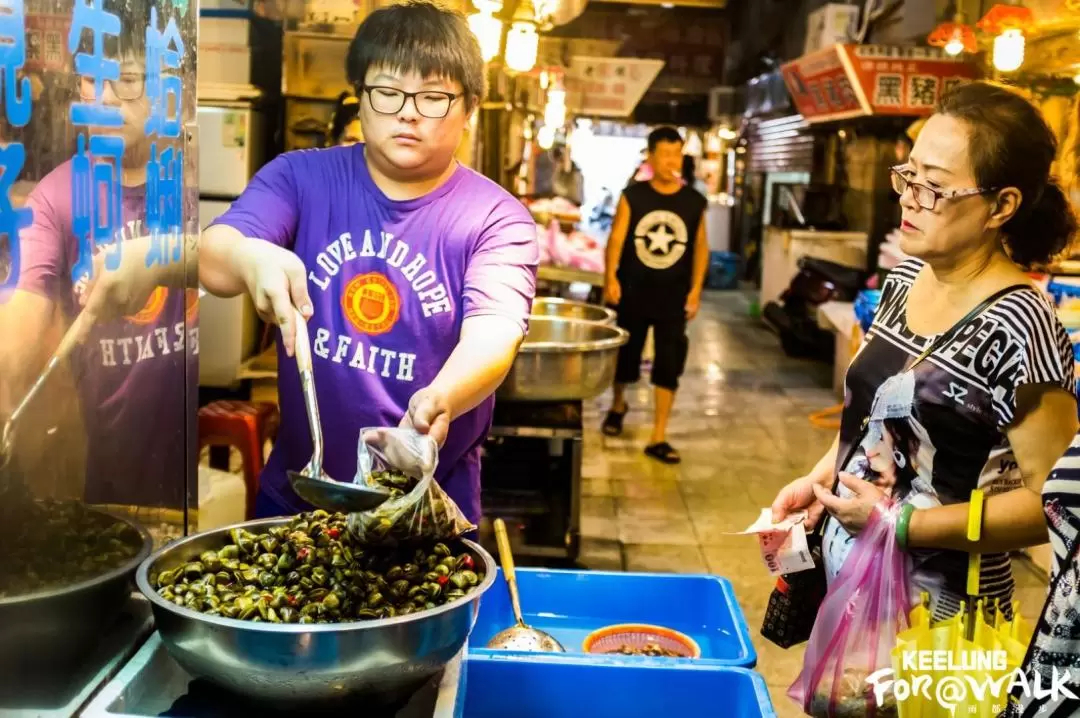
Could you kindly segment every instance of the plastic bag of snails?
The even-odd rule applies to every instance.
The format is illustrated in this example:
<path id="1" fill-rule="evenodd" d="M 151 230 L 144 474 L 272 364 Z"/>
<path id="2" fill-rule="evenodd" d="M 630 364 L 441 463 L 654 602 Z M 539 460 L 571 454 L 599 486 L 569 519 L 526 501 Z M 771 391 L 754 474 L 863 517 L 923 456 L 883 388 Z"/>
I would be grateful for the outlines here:
<path id="1" fill-rule="evenodd" d="M 348 525 L 357 540 L 368 545 L 392 545 L 411 541 L 451 540 L 476 529 L 434 479 L 438 461 L 438 446 L 434 440 L 411 429 L 393 428 L 367 428 L 360 431 L 357 470 L 354 483 L 390 491 L 392 497 L 375 510 L 348 515 Z"/>

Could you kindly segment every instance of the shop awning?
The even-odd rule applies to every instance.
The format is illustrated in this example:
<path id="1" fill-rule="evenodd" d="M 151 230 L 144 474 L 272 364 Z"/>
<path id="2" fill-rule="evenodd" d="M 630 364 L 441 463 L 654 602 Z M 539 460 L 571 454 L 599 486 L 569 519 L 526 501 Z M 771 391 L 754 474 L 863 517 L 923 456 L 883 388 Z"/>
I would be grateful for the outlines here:
<path id="1" fill-rule="evenodd" d="M 976 78 L 976 67 L 961 58 L 953 58 L 936 48 L 844 44 L 831 47 L 802 57 L 781 67 L 784 81 L 800 114 L 811 124 L 868 116 L 929 116 L 941 94 L 957 83 Z"/>

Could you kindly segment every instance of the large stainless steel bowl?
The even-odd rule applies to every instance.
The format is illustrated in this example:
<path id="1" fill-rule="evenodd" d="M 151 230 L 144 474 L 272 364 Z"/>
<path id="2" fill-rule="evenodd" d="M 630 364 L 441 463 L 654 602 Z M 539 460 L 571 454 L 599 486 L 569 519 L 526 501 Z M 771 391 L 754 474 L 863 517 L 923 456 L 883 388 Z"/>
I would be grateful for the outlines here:
<path id="1" fill-rule="evenodd" d="M 617 316 L 615 311 L 598 305 L 559 298 L 545 297 L 539 297 L 534 300 L 532 311 L 532 316 L 537 316 L 614 324 Z"/>
<path id="2" fill-rule="evenodd" d="M 549 317 L 532 317 L 528 334 L 510 371 L 497 393 L 497 398 L 507 400 L 544 401 L 562 401 L 590 399 L 601 394 L 610 387 L 614 378 L 618 350 L 629 338 L 628 333 L 617 326 Z"/>
<path id="3" fill-rule="evenodd" d="M 137 586 L 151 602 L 156 624 L 169 654 L 189 673 L 209 680 L 229 690 L 264 701 L 292 702 L 332 700 L 359 694 L 370 697 L 373 702 L 394 702 L 440 670 L 461 650 L 473 626 L 481 595 L 493 584 L 496 575 L 494 559 L 476 543 L 462 540 L 456 547 L 465 547 L 487 574 L 484 581 L 465 598 L 432 610 L 394 618 L 336 624 L 297 625 L 257 623 L 205 615 L 162 599 L 150 585 L 149 574 L 179 566 L 206 551 L 222 548 L 230 529 L 240 527 L 257 533 L 291 520 L 283 517 L 242 523 L 191 536 L 159 550 L 144 561 L 136 573 Z"/>
<path id="4" fill-rule="evenodd" d="M 139 564 L 150 554 L 152 543 L 150 536 L 144 528 L 125 518 L 94 507 L 87 507 L 92 511 L 127 524 L 137 531 L 143 543 L 139 552 L 122 566 L 94 578 L 55 589 L 0 599 L 0 672 L 7 674 L 13 668 L 25 669 L 45 662 L 53 666 L 62 666 L 85 655 L 99 641 L 103 627 L 108 626 L 124 607 L 132 589 L 132 578 Z"/>

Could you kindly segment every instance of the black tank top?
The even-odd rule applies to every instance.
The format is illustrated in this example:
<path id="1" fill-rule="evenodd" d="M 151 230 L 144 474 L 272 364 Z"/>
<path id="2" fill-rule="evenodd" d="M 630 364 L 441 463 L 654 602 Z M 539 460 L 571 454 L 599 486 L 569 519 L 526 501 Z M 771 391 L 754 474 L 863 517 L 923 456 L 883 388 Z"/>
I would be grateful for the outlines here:
<path id="1" fill-rule="evenodd" d="M 646 181 L 626 188 L 623 194 L 629 206 L 630 220 L 617 273 L 622 291 L 622 305 L 627 308 L 646 309 L 656 313 L 682 310 L 691 287 L 694 249 L 699 227 L 707 202 L 700 193 L 687 186 L 672 194 L 660 194 Z"/>

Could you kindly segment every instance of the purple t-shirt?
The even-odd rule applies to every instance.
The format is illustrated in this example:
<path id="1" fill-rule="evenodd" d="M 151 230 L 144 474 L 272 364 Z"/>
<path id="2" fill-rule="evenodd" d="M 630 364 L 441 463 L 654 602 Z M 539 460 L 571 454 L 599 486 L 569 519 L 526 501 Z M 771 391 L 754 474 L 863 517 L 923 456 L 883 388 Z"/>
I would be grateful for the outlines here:
<path id="1" fill-rule="evenodd" d="M 285 153 L 264 167 L 218 223 L 229 225 L 249 237 L 261 238 L 292 250 L 305 262 L 314 313 L 308 325 L 326 454 L 323 467 L 333 479 L 351 482 L 356 472 L 358 435 L 362 427 L 398 426 L 412 395 L 434 380 L 456 346 L 464 317 L 496 314 L 514 320 L 525 331 L 534 293 L 538 253 L 534 221 L 523 205 L 492 181 L 461 165 L 441 187 L 418 199 L 392 201 L 372 182 L 362 145 Z M 312 444 L 295 361 L 285 358 L 279 341 L 281 432 L 261 479 L 261 487 L 283 510 L 300 511 L 307 507 L 287 483 L 286 470 L 300 470 L 311 457 Z M 494 398 L 452 422 L 435 477 L 472 521 L 480 518 L 479 451 L 490 425 Z"/>
<path id="2" fill-rule="evenodd" d="M 197 372 L 198 333 L 196 292 L 178 287 L 159 287 L 136 315 L 94 326 L 89 339 L 72 354 L 72 369 L 80 401 L 87 438 L 86 501 L 181 508 L 184 504 L 188 458 L 185 428 L 191 433 L 192 422 L 186 420 L 195 402 L 193 372 Z M 82 273 L 73 283 L 72 274 L 79 259 L 79 244 L 73 232 L 72 196 L 72 165 L 70 161 L 50 172 L 31 192 L 26 204 L 33 212 L 33 224 L 20 233 L 20 275 L 15 288 L 50 298 L 70 321 L 79 311 L 78 297 L 88 276 Z M 145 186 L 122 188 L 122 240 L 145 235 L 142 223 L 146 215 Z"/>

